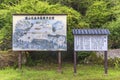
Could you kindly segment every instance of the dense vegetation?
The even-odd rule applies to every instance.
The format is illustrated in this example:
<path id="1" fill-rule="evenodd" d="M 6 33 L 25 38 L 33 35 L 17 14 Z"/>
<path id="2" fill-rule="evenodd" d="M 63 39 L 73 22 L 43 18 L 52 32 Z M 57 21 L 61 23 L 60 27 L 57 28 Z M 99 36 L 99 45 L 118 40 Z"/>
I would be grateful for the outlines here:
<path id="1" fill-rule="evenodd" d="M 54 14 L 68 14 L 67 23 L 68 24 L 67 29 L 68 30 L 67 34 L 68 38 L 67 37 L 68 45 L 68 49 L 67 53 L 69 54 L 64 54 L 68 57 L 72 57 L 73 47 L 73 40 L 72 29 L 75 28 L 107 28 L 109 29 L 111 33 L 109 39 L 109 48 L 120 48 L 120 24 L 120 0 L 0 0 L 0 49 L 3 50 L 7 50 L 12 48 L 12 14 L 21 14 L 25 13 L 32 14 Z M 83 55 L 82 53 L 78 55 L 84 57 L 85 56 L 90 54 L 87 54 Z M 35 52 L 30 52 L 33 53 Z M 43 55 L 42 53 L 41 56 Z M 51 54 L 46 54 L 49 55 Z M 33 55 L 34 57 L 34 54 Z"/>
<path id="2" fill-rule="evenodd" d="M 6 40 L 5 42 L 9 42 L 9 44 L 7 44 L 3 42 L 0 43 L 4 43 L 2 45 L 2 49 L 8 48 L 7 49 L 11 48 L 11 44 L 10 46 L 11 41 L 9 40 L 11 40 L 11 36 L 12 22 L 12 14 L 19 13 L 23 14 L 22 13 L 28 14 L 26 13 L 30 14 L 28 13 L 35 14 L 33 13 L 42 14 L 40 13 L 47 14 L 68 14 L 68 28 L 67 26 L 68 30 L 68 42 L 71 43 L 72 37 L 71 29 L 75 27 L 79 27 L 78 25 L 80 21 L 81 17 L 81 15 L 76 11 L 71 8 L 69 8 L 65 6 L 59 5 L 61 4 L 50 5 L 46 2 L 41 2 L 36 0 L 36 1 L 34 0 L 28 1 L 24 0 L 26 1 L 20 1 L 22 2 L 16 5 L 16 3 L 14 6 L 6 5 L 0 5 L 4 8 L 6 9 L 1 9 L 0 18 L 1 22 L 0 20 L 1 24 L 0 26 L 1 30 L 1 34 L 2 34 L 0 37 L 2 40 L 2 41 Z M 7 37 L 7 39 L 3 39 L 5 38 Z"/>

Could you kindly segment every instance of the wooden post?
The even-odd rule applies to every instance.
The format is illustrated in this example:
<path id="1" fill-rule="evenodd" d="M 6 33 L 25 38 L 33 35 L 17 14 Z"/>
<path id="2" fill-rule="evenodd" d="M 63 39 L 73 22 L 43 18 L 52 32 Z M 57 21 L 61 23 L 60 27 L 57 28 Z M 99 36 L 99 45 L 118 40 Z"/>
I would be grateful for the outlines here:
<path id="1" fill-rule="evenodd" d="M 76 59 L 77 56 L 75 50 L 74 53 L 74 74 L 78 73 L 77 72 L 76 69 L 77 60 L 76 62 L 77 57 Z"/>
<path id="2" fill-rule="evenodd" d="M 22 52 L 19 52 L 18 57 L 18 68 L 21 69 L 22 67 Z"/>
<path id="3" fill-rule="evenodd" d="M 58 72 L 62 73 L 62 68 L 61 70 L 62 66 L 61 56 L 61 52 L 59 50 L 58 55 Z"/>
<path id="4" fill-rule="evenodd" d="M 106 75 L 108 73 L 107 68 L 108 70 L 107 59 L 107 51 L 105 51 L 104 54 L 104 70 Z"/>

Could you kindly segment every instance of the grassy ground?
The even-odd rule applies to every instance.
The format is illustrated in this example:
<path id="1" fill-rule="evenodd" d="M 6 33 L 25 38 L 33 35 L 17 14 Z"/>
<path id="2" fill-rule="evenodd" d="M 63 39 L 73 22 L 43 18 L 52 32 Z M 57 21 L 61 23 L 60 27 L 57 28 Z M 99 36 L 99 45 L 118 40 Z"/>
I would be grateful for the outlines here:
<path id="1" fill-rule="evenodd" d="M 103 66 L 95 65 L 77 65 L 77 73 L 75 76 L 73 73 L 73 64 L 67 64 L 63 65 L 62 69 L 63 71 L 63 73 L 62 74 L 57 72 L 57 65 L 53 64 L 49 65 L 45 65 L 32 67 L 23 67 L 22 70 L 15 69 L 11 68 L 1 69 L 0 72 L 0 80 L 120 80 L 120 69 L 109 68 L 108 73 L 108 75 L 104 75 L 104 70 Z"/>

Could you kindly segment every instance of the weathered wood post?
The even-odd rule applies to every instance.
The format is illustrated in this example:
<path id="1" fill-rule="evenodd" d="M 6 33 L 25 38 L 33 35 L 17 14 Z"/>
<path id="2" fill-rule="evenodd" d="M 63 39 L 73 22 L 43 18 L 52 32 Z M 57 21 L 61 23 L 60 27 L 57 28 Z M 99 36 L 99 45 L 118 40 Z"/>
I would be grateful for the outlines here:
<path id="1" fill-rule="evenodd" d="M 107 58 L 108 44 L 108 36 L 110 33 L 108 29 L 73 29 L 74 41 L 74 73 L 77 73 L 76 68 L 76 52 L 81 51 L 104 51 L 105 52 L 104 55 L 104 64 L 105 74 L 107 74 Z"/>
<path id="2" fill-rule="evenodd" d="M 18 57 L 18 68 L 21 69 L 22 69 L 22 52 L 19 52 Z"/>
<path id="3" fill-rule="evenodd" d="M 77 56 L 75 50 L 74 52 L 74 74 L 78 73 L 77 72 L 76 70 L 77 60 Z"/>
<path id="4" fill-rule="evenodd" d="M 105 51 L 104 54 L 104 66 L 105 74 L 109 73 L 108 72 L 108 68 L 107 61 L 108 63 L 107 58 L 107 51 Z"/>
<path id="5" fill-rule="evenodd" d="M 61 73 L 62 73 L 62 63 L 61 56 L 61 52 L 59 50 L 58 55 L 58 72 Z"/>

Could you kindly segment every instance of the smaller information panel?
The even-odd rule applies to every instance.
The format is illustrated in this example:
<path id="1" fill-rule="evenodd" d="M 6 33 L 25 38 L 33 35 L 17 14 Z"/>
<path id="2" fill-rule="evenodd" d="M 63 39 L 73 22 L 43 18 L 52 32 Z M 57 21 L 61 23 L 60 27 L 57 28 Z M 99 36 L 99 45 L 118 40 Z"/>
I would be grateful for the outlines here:
<path id="1" fill-rule="evenodd" d="M 108 39 L 107 35 L 75 35 L 74 38 L 74 47 L 75 51 L 107 51 L 108 50 L 107 43 L 107 37 Z"/>

